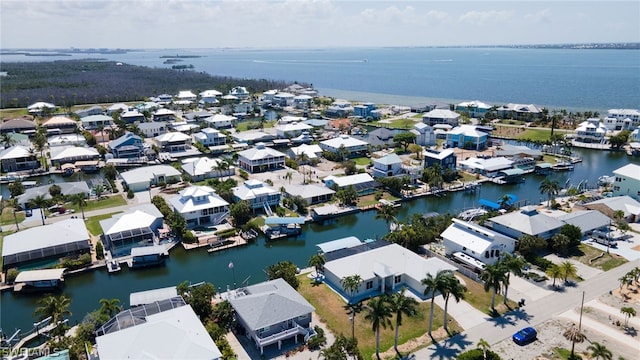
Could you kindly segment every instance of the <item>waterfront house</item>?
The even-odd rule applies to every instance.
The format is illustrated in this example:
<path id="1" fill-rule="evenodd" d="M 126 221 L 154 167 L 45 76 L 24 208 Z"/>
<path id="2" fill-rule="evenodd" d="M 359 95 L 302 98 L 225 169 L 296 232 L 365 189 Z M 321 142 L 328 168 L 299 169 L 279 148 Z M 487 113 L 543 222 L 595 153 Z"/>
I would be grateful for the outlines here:
<path id="1" fill-rule="evenodd" d="M 222 114 L 218 114 L 205 118 L 204 120 L 209 126 L 217 129 L 228 128 L 232 128 L 234 125 L 237 119 L 236 117 Z"/>
<path id="2" fill-rule="evenodd" d="M 9 146 L 5 146 L 9 144 L 4 144 L 0 143 L 0 150 L 3 150 L 12 146 L 16 145 L 20 145 L 24 146 L 28 148 L 33 146 L 32 142 L 30 140 L 28 135 L 19 133 L 11 132 L 12 133 L 7 133 L 6 136 L 10 139 L 11 145 Z"/>
<path id="3" fill-rule="evenodd" d="M 248 131 L 237 132 L 232 135 L 234 140 L 238 143 L 244 143 L 250 145 L 260 143 L 266 143 L 271 142 L 276 139 L 274 135 L 260 130 L 250 130 Z"/>
<path id="4" fill-rule="evenodd" d="M 602 143 L 605 141 L 605 137 L 607 130 L 607 126 L 599 121 L 601 120 L 597 118 L 590 118 L 585 121 L 579 124 L 575 130 L 575 140 L 577 141 L 589 143 Z"/>
<path id="5" fill-rule="evenodd" d="M 492 106 L 477 100 L 472 101 L 463 102 L 456 105 L 454 110 L 458 112 L 467 112 L 471 118 L 484 118 L 485 114 L 491 110 Z"/>
<path id="6" fill-rule="evenodd" d="M 169 123 L 169 127 L 175 131 L 180 132 L 184 134 L 189 135 L 200 130 L 200 125 L 198 124 L 190 123 L 183 121 L 179 121 L 181 122 L 177 122 Z"/>
<path id="7" fill-rule="evenodd" d="M 490 265 L 498 261 L 501 255 L 506 253 L 511 254 L 515 251 L 515 246 L 516 240 L 474 223 L 468 222 L 453 218 L 452 223 L 441 235 L 445 251 L 448 256 L 452 256 L 456 253 L 463 253 L 485 264 Z"/>
<path id="8" fill-rule="evenodd" d="M 584 208 L 592 210 L 597 210 L 605 214 L 610 218 L 613 218 L 616 211 L 622 211 L 624 215 L 624 219 L 628 222 L 640 222 L 640 202 L 627 195 L 622 196 L 606 197 L 602 199 L 590 202 L 583 205 Z"/>
<path id="9" fill-rule="evenodd" d="M 513 168 L 513 161 L 504 157 L 486 158 L 480 158 L 472 157 L 458 162 L 461 169 L 469 172 L 483 175 L 489 177 L 496 177 L 500 171 Z"/>
<path id="10" fill-rule="evenodd" d="M 640 201 L 640 165 L 634 164 L 631 163 L 613 171 L 615 178 L 613 185 L 613 195 L 616 196 L 627 195 L 635 199 Z"/>
<path id="11" fill-rule="evenodd" d="M 336 189 L 333 187 L 336 187 L 339 189 L 346 188 L 350 186 L 353 186 L 359 195 L 366 195 L 375 191 L 380 185 L 380 184 L 373 179 L 369 174 L 365 173 L 356 174 L 347 176 L 337 176 L 331 175 L 326 177 L 322 180 L 328 188 Z"/>
<path id="12" fill-rule="evenodd" d="M 219 91 L 212 89 L 210 90 L 206 90 L 199 93 L 200 99 L 199 103 L 203 105 L 206 105 L 215 104 L 219 102 L 218 97 L 222 96 L 223 94 Z"/>
<path id="13" fill-rule="evenodd" d="M 516 104 L 510 103 L 497 108 L 497 113 L 498 117 L 503 118 L 509 118 L 513 119 L 530 121 L 543 115 L 541 108 L 535 105 L 531 104 Z"/>
<path id="14" fill-rule="evenodd" d="M 433 126 L 434 132 L 436 139 L 446 140 L 447 133 L 453 128 L 451 125 L 447 124 L 437 124 Z"/>
<path id="15" fill-rule="evenodd" d="M 55 116 L 42 123 L 42 126 L 47 129 L 47 133 L 62 134 L 66 134 L 75 132 L 77 130 L 78 124 L 76 121 L 65 116 Z"/>
<path id="16" fill-rule="evenodd" d="M 157 122 L 151 121 L 153 122 L 143 122 L 138 124 L 138 128 L 143 135 L 147 138 L 153 138 L 166 133 L 168 128 L 166 122 Z"/>
<path id="17" fill-rule="evenodd" d="M 293 104 L 295 108 L 300 109 L 308 109 L 310 104 L 313 99 L 313 96 L 304 94 L 300 94 L 302 95 L 298 95 L 293 98 Z"/>
<path id="18" fill-rule="evenodd" d="M 487 223 L 493 230 L 518 240 L 523 235 L 537 236 L 542 238 L 548 240 L 560 230 L 564 223 L 556 218 L 541 213 L 533 206 L 525 206 L 516 211 L 490 218 Z"/>
<path id="19" fill-rule="evenodd" d="M 120 176 L 127 189 L 131 189 L 135 192 L 139 191 L 148 190 L 153 185 L 158 185 L 180 181 L 181 173 L 173 167 L 168 165 L 155 165 L 138 168 L 120 173 Z"/>
<path id="20" fill-rule="evenodd" d="M 423 114 L 422 119 L 423 123 L 433 126 L 439 124 L 446 124 L 450 125 L 454 127 L 458 125 L 460 114 L 450 110 L 444 109 L 435 109 Z"/>
<path id="21" fill-rule="evenodd" d="M 336 100 L 329 106 L 325 110 L 325 116 L 333 118 L 343 118 L 348 116 L 353 113 L 354 109 L 352 105 L 349 101 L 343 100 Z"/>
<path id="22" fill-rule="evenodd" d="M 85 130 L 90 130 L 97 129 L 101 127 L 105 128 L 114 125 L 113 117 L 101 114 L 94 114 L 96 115 L 91 115 L 83 117 L 80 119 L 82 126 Z"/>
<path id="23" fill-rule="evenodd" d="M 640 126 L 640 110 L 636 109 L 608 109 L 607 116 L 604 120 L 604 124 L 608 130 L 616 131 L 621 130 L 634 130 Z"/>
<path id="24" fill-rule="evenodd" d="M 168 200 L 174 211 L 182 215 L 185 219 L 188 227 L 217 225 L 224 221 L 229 215 L 229 203 L 216 194 L 214 190 L 208 186 L 196 186 L 194 185 L 181 190 L 177 196 L 171 197 Z"/>
<path id="25" fill-rule="evenodd" d="M 50 149 L 51 157 L 51 163 L 57 166 L 68 163 L 73 163 L 77 161 L 100 160 L 100 155 L 96 149 L 91 147 L 63 146 L 59 146 Z"/>
<path id="26" fill-rule="evenodd" d="M 283 196 L 293 198 L 291 197 L 299 196 L 305 200 L 306 200 L 309 205 L 312 205 L 329 201 L 335 193 L 335 191 L 319 184 L 312 183 L 310 184 L 286 184 L 285 186 L 286 192 Z"/>
<path id="27" fill-rule="evenodd" d="M 13 234 L 5 236 L 2 243 L 3 271 L 10 268 L 32 265 L 36 263 L 42 264 L 46 260 L 54 261 L 65 256 L 88 254 L 90 250 L 90 237 L 83 219 L 66 219 L 51 224 L 24 229 Z"/>
<path id="28" fill-rule="evenodd" d="M 21 207 L 26 208 L 29 202 L 39 196 L 41 196 L 48 200 L 52 199 L 49 189 L 54 183 L 48 184 L 25 189 L 25 192 L 17 197 L 17 202 Z M 69 196 L 79 194 L 84 194 L 88 197 L 90 193 L 90 189 L 85 181 L 78 181 L 76 182 L 60 182 L 54 185 L 60 186 L 60 193 L 66 196 Z"/>
<path id="29" fill-rule="evenodd" d="M 325 151 L 343 155 L 343 156 L 348 158 L 352 157 L 363 156 L 367 151 L 369 143 L 357 139 L 345 134 L 341 134 L 340 136 L 320 142 L 320 147 Z"/>
<path id="30" fill-rule="evenodd" d="M 640 142 L 640 129 L 636 128 L 631 133 L 629 139 L 630 142 Z"/>
<path id="31" fill-rule="evenodd" d="M 0 151 L 0 163 L 2 172 L 11 172 L 32 170 L 39 168 L 41 165 L 37 157 L 37 153 L 26 146 L 20 145 L 15 145 Z"/>
<path id="32" fill-rule="evenodd" d="M 290 148 L 287 153 L 287 156 L 297 162 L 298 162 L 298 165 L 304 165 L 308 163 L 312 163 L 317 162 L 320 158 L 322 154 L 322 150 L 319 145 L 316 144 L 312 145 L 302 144 L 299 146 Z M 300 162 L 299 157 L 303 154 L 305 154 L 309 160 L 305 162 Z"/>
<path id="33" fill-rule="evenodd" d="M 191 307 L 179 296 L 159 300 L 133 307 L 120 312 L 110 319 L 96 331 L 96 348 L 99 360 L 144 359 L 187 359 L 218 360 L 222 359 L 222 355 L 201 321 Z"/>
<path id="34" fill-rule="evenodd" d="M 361 140 L 365 142 L 369 145 L 373 147 L 380 148 L 390 148 L 395 147 L 395 143 L 393 139 L 395 135 L 402 131 L 396 130 L 392 130 L 385 128 L 378 128 L 374 130 L 369 132 L 362 136 L 354 136 L 355 139 Z"/>
<path id="35" fill-rule="evenodd" d="M 377 109 L 375 103 L 367 102 L 360 105 L 357 105 L 353 107 L 354 111 L 354 116 L 357 116 L 363 119 L 367 119 L 368 117 L 372 116 L 372 111 Z"/>
<path id="36" fill-rule="evenodd" d="M 424 158 L 424 167 L 428 168 L 438 164 L 443 171 L 447 169 L 456 170 L 457 158 L 454 149 L 445 149 L 441 151 L 427 149 L 422 153 Z"/>
<path id="37" fill-rule="evenodd" d="M 47 142 L 50 147 L 65 146 L 87 146 L 86 139 L 83 134 L 63 134 L 61 135 L 55 135 L 47 138 Z"/>
<path id="38" fill-rule="evenodd" d="M 170 152 L 168 153 L 179 152 L 183 152 L 191 149 L 191 138 L 189 135 L 179 132 L 170 132 L 157 136 L 154 139 L 161 151 Z"/>
<path id="39" fill-rule="evenodd" d="M 399 156 L 394 153 L 390 153 L 380 158 L 373 158 L 373 166 L 372 173 L 373 177 L 392 177 L 401 176 L 405 175 L 403 170 L 402 161 Z"/>
<path id="40" fill-rule="evenodd" d="M 280 191 L 276 190 L 260 180 L 251 179 L 244 182 L 243 184 L 232 189 L 234 201 L 237 202 L 244 200 L 248 202 L 251 208 L 254 212 L 261 209 L 266 209 L 266 207 L 275 207 L 280 203 L 281 195 Z"/>
<path id="41" fill-rule="evenodd" d="M 447 147 L 456 148 L 461 148 L 475 150 L 483 150 L 487 148 L 489 135 L 488 133 L 479 130 L 478 127 L 471 125 L 461 125 L 454 128 L 447 133 L 445 143 Z"/>
<path id="42" fill-rule="evenodd" d="M 122 136 L 108 143 L 108 148 L 115 158 L 140 158 L 144 152 L 143 141 L 140 137 L 130 132 L 127 132 Z"/>
<path id="43" fill-rule="evenodd" d="M 131 254 L 131 249 L 135 247 L 147 246 L 151 246 L 157 243 L 160 232 L 159 230 L 163 228 L 163 217 L 159 210 L 151 203 L 148 203 L 130 207 L 125 213 L 115 214 L 110 218 L 98 221 L 103 232 L 102 239 L 106 250 L 110 250 L 113 257 L 126 256 Z"/>
<path id="44" fill-rule="evenodd" d="M 285 167 L 285 154 L 279 151 L 266 147 L 264 143 L 258 143 L 255 147 L 238 152 L 238 164 L 240 168 L 252 173 L 281 169 Z"/>
<path id="45" fill-rule="evenodd" d="M 325 257 L 329 259 L 324 266 L 325 282 L 346 299 L 353 302 L 387 293 L 394 293 L 405 287 L 421 299 L 427 299 L 424 294 L 425 286 L 420 282 L 429 274 L 435 276 L 439 271 L 446 270 L 456 271 L 455 267 L 436 257 L 426 259 L 409 250 L 397 244 L 392 244 L 382 241 L 378 241 L 373 244 L 366 244 L 349 247 L 349 251 L 344 251 L 337 249 L 325 253 Z M 346 276 L 359 275 L 363 282 L 351 296 L 343 287 L 341 281 Z"/>
<path id="46" fill-rule="evenodd" d="M 283 107 L 291 106 L 295 103 L 294 102 L 295 95 L 290 93 L 284 92 L 277 92 L 277 93 L 273 95 L 273 99 L 271 100 L 271 104 Z"/>
<path id="47" fill-rule="evenodd" d="M 579 210 L 577 211 L 573 211 L 559 216 L 558 219 L 564 223 L 576 226 L 581 229 L 583 236 L 591 234 L 594 231 L 608 231 L 611 224 L 611 219 L 601 212 L 596 210 Z"/>
<path id="48" fill-rule="evenodd" d="M 239 325 L 243 327 L 247 337 L 253 341 L 262 354 L 265 347 L 277 343 L 279 351 L 283 341 L 293 338 L 297 344 L 299 335 L 302 341 L 310 331 L 310 325 L 315 308 L 285 281 L 280 278 L 256 284 L 239 288 L 228 293 L 228 300 L 233 308 Z"/>
<path id="49" fill-rule="evenodd" d="M 188 90 L 182 90 L 184 91 L 179 91 L 179 92 L 176 96 L 176 100 L 188 103 L 195 101 L 197 97 L 192 91 Z"/>
<path id="50" fill-rule="evenodd" d="M 174 121 L 176 118 L 176 113 L 172 110 L 164 108 L 160 108 L 158 109 L 152 113 L 152 121 L 156 122 L 169 121 Z"/>
<path id="51" fill-rule="evenodd" d="M 229 91 L 228 95 L 235 97 L 238 99 L 242 100 L 247 99 L 250 95 L 250 94 L 245 87 L 240 86 L 236 86 Z"/>
<path id="52" fill-rule="evenodd" d="M 277 137 L 282 139 L 287 138 L 293 138 L 300 135 L 304 132 L 312 131 L 313 127 L 304 123 L 300 122 L 292 122 L 290 123 L 280 124 L 275 127 Z"/>
<path id="53" fill-rule="evenodd" d="M 214 115 L 211 111 L 203 110 L 195 110 L 187 113 L 183 113 L 183 118 L 188 122 L 201 122 L 205 119 Z"/>
<path id="54" fill-rule="evenodd" d="M 111 116 L 115 113 L 122 113 L 129 110 L 130 108 L 129 106 L 123 103 L 114 103 L 114 104 L 108 107 L 106 111 L 107 116 Z"/>
<path id="55" fill-rule="evenodd" d="M 222 146 L 226 144 L 226 136 L 219 131 L 213 128 L 204 128 L 199 132 L 192 135 L 194 141 L 200 143 L 205 147 L 214 146 Z"/>
<path id="56" fill-rule="evenodd" d="M 200 157 L 198 158 L 189 158 L 182 160 L 182 170 L 190 176 L 193 181 L 202 181 L 210 178 L 229 177 L 235 175 L 235 166 L 230 165 L 226 170 L 219 170 L 218 166 L 223 160 L 216 158 Z"/>
<path id="57" fill-rule="evenodd" d="M 435 133 L 433 127 L 427 124 L 421 122 L 414 124 L 414 128 L 409 131 L 417 136 L 416 137 L 415 143 L 422 146 L 428 146 L 436 144 L 436 138 Z"/>
<path id="58" fill-rule="evenodd" d="M 81 118 L 90 116 L 95 115 L 100 115 L 104 113 L 103 107 L 95 105 L 97 106 L 91 106 L 91 107 L 78 110 L 74 111 L 76 115 Z"/>
<path id="59" fill-rule="evenodd" d="M 28 118 L 22 117 L 24 118 L 16 118 L 3 121 L 0 124 L 0 134 L 9 133 L 21 133 L 30 135 L 35 134 L 36 129 L 37 125 L 34 121 Z"/>
<path id="60" fill-rule="evenodd" d="M 528 158 L 532 158 L 536 160 L 541 160 L 543 156 L 542 152 L 536 149 L 532 149 L 524 145 L 515 145 L 504 143 L 499 146 L 495 151 L 494 156 L 499 157 L 513 157 Z"/>
<path id="61" fill-rule="evenodd" d="M 133 109 L 122 112 L 120 115 L 121 120 L 125 122 L 127 124 L 131 124 L 135 122 L 145 122 L 146 120 L 144 114 L 140 112 L 136 109 Z"/>

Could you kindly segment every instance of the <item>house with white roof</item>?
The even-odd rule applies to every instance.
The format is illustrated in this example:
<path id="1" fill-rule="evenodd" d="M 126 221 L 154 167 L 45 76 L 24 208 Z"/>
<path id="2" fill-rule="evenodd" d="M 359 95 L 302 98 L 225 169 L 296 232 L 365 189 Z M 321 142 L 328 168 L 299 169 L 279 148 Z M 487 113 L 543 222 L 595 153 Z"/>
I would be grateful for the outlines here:
<path id="1" fill-rule="evenodd" d="M 240 168 L 252 173 L 262 172 L 267 171 L 284 168 L 286 155 L 283 153 L 274 149 L 267 147 L 262 143 L 258 143 L 255 147 L 242 151 L 238 152 L 238 164 Z"/>
<path id="2" fill-rule="evenodd" d="M 155 141 L 162 150 L 170 153 L 173 152 L 181 152 L 189 150 L 191 147 L 191 137 L 188 135 L 177 131 L 175 132 L 169 132 L 158 136 L 154 138 Z"/>
<path id="3" fill-rule="evenodd" d="M 153 165 L 134 169 L 120 173 L 120 177 L 127 189 L 131 189 L 135 192 L 139 191 L 148 190 L 150 186 L 165 183 L 177 182 L 180 181 L 181 173 L 173 167 L 168 165 Z"/>
<path id="4" fill-rule="evenodd" d="M 611 224 L 611 219 L 601 212 L 597 210 L 579 210 L 577 211 L 573 211 L 559 216 L 558 219 L 564 223 L 576 226 L 581 229 L 583 236 L 591 234 L 594 231 L 608 231 Z"/>
<path id="5" fill-rule="evenodd" d="M 414 124 L 414 128 L 409 131 L 417 136 L 416 137 L 415 143 L 422 146 L 428 146 L 436 144 L 436 136 L 433 127 L 427 124 L 421 122 Z"/>
<path id="6" fill-rule="evenodd" d="M 75 132 L 78 126 L 77 121 L 65 116 L 54 116 L 42 123 L 42 126 L 46 128 L 48 133 L 66 134 Z"/>
<path id="7" fill-rule="evenodd" d="M 15 145 L 0 151 L 0 163 L 2 172 L 11 172 L 31 170 L 39 168 L 41 165 L 37 158 L 37 153 L 30 151 L 28 147 L 21 145 Z"/>
<path id="8" fill-rule="evenodd" d="M 517 239 L 524 235 L 538 236 L 546 240 L 548 240 L 560 230 L 564 223 L 556 218 L 541 213 L 533 206 L 526 206 L 516 211 L 494 217 L 488 220 L 486 224 L 496 231 L 512 238 Z"/>
<path id="9" fill-rule="evenodd" d="M 166 133 L 168 128 L 166 122 L 158 122 L 152 121 L 150 122 L 143 122 L 138 124 L 138 128 L 143 135 L 147 138 L 153 138 Z"/>
<path id="10" fill-rule="evenodd" d="M 143 113 L 136 109 L 132 109 L 123 112 L 120 114 L 120 118 L 127 124 L 131 124 L 135 122 L 143 122 L 147 121 Z"/>
<path id="11" fill-rule="evenodd" d="M 342 286 L 341 280 L 348 276 L 359 275 L 362 280 L 360 287 L 353 294 L 353 302 L 387 293 L 394 293 L 404 287 L 408 288 L 412 293 L 422 299 L 427 298 L 424 294 L 425 286 L 420 282 L 430 273 L 433 277 L 440 271 L 445 270 L 456 271 L 455 267 L 435 257 L 426 259 L 409 250 L 397 244 L 383 244 L 365 251 L 357 252 L 344 252 L 348 255 L 325 262 L 324 269 L 325 281 L 334 289 L 346 299 L 350 299 L 349 295 Z M 324 256 L 329 257 L 330 252 Z"/>
<path id="12" fill-rule="evenodd" d="M 542 116 L 542 109 L 536 105 L 530 104 L 516 104 L 510 103 L 497 108 L 497 115 L 501 118 L 507 118 L 527 120 L 533 120 L 533 118 L 538 118 Z"/>
<path id="13" fill-rule="evenodd" d="M 105 128 L 113 125 L 113 117 L 101 114 L 97 114 L 95 115 L 91 115 L 84 117 L 80 119 L 82 126 L 85 130 L 92 130 L 101 127 Z"/>
<path id="14" fill-rule="evenodd" d="M 613 218 L 616 211 L 622 211 L 625 219 L 629 222 L 640 222 L 640 202 L 633 198 L 627 195 L 622 196 L 606 197 L 605 198 L 584 204 L 584 208 L 592 210 L 597 210 L 607 215 L 608 217 Z"/>
<path id="15" fill-rule="evenodd" d="M 215 104 L 219 102 L 218 97 L 222 96 L 224 94 L 216 90 L 212 89 L 210 90 L 206 90 L 202 92 L 199 93 L 200 99 L 199 103 L 204 105 L 211 104 Z"/>
<path id="16" fill-rule="evenodd" d="M 276 131 L 277 138 L 292 138 L 300 135 L 304 132 L 312 131 L 313 127 L 304 123 L 298 122 L 292 122 L 290 123 L 280 124 L 275 127 Z"/>
<path id="17" fill-rule="evenodd" d="M 192 135 L 194 142 L 198 142 L 207 147 L 212 146 L 220 146 L 226 144 L 226 136 L 216 129 L 212 128 L 204 128 L 199 132 Z"/>
<path id="18" fill-rule="evenodd" d="M 218 158 L 200 157 L 198 158 L 189 158 L 182 160 L 182 170 L 190 176 L 193 181 L 200 181 L 211 178 L 228 177 L 235 175 L 235 166 L 231 165 L 225 170 L 220 170 L 218 165 L 224 161 Z"/>
<path id="19" fill-rule="evenodd" d="M 329 201 L 335 193 L 335 191 L 319 184 L 312 183 L 310 184 L 286 184 L 285 187 L 286 191 L 284 195 L 291 198 L 297 196 L 299 196 L 306 200 L 309 205 L 312 205 Z"/>
<path id="20" fill-rule="evenodd" d="M 251 94 L 247 91 L 246 87 L 238 86 L 231 89 L 228 94 L 229 95 L 241 100 L 247 99 L 250 95 Z"/>
<path id="21" fill-rule="evenodd" d="M 303 154 L 305 154 L 309 160 L 308 162 L 315 162 L 319 160 L 322 154 L 322 150 L 319 145 L 315 144 L 311 145 L 306 144 L 302 144 L 297 147 L 293 147 L 288 150 L 287 155 L 290 158 L 298 162 L 299 165 L 304 165 L 304 163 L 299 161 L 299 157 Z"/>
<path id="22" fill-rule="evenodd" d="M 574 131 L 576 140 L 581 142 L 592 143 L 603 143 L 605 140 L 605 136 L 608 129 L 606 125 L 600 122 L 600 118 L 590 118 L 585 121 L 579 124 Z"/>
<path id="23" fill-rule="evenodd" d="M 437 124 L 447 124 L 455 127 L 458 125 L 460 114 L 450 110 L 446 109 L 435 109 L 425 113 L 424 112 L 422 119 L 423 123 L 433 126 Z"/>
<path id="24" fill-rule="evenodd" d="M 176 99 L 179 101 L 187 101 L 191 102 L 196 100 L 197 97 L 192 91 L 188 90 L 184 90 L 182 91 L 178 91 L 180 92 L 176 95 Z"/>
<path id="25" fill-rule="evenodd" d="M 40 101 L 32 104 L 27 107 L 29 114 L 39 115 L 43 113 L 46 109 L 52 110 L 56 108 L 55 104 Z"/>
<path id="26" fill-rule="evenodd" d="M 50 147 L 63 146 L 87 146 L 86 139 L 82 134 L 63 134 L 51 136 L 47 138 L 47 142 Z"/>
<path id="27" fill-rule="evenodd" d="M 132 246 L 139 246 L 141 243 L 150 246 L 158 243 L 159 229 L 163 228 L 163 217 L 159 210 L 151 203 L 146 203 L 129 208 L 125 213 L 115 214 L 110 218 L 99 221 L 103 234 L 102 238 L 106 249 L 110 250 L 114 257 L 130 255 Z"/>
<path id="28" fill-rule="evenodd" d="M 398 155 L 394 153 L 390 153 L 380 158 L 373 158 L 373 168 L 372 173 L 373 177 L 392 177 L 401 176 L 405 175 L 402 164 L 402 161 Z"/>
<path id="29" fill-rule="evenodd" d="M 328 188 L 332 188 L 336 187 L 339 189 L 346 188 L 350 186 L 353 186 L 358 194 L 362 195 L 370 193 L 381 185 L 373 179 L 369 174 L 365 173 L 356 174 L 347 176 L 337 176 L 331 175 L 326 177 L 322 180 Z"/>
<path id="30" fill-rule="evenodd" d="M 129 106 L 123 103 L 114 103 L 114 104 L 108 107 L 106 111 L 106 115 L 110 116 L 115 113 L 121 112 L 122 113 L 129 110 L 130 108 Z"/>
<path id="31" fill-rule="evenodd" d="M 532 158 L 536 160 L 541 160 L 543 156 L 543 152 L 537 149 L 532 149 L 524 145 L 515 145 L 504 143 L 499 146 L 495 152 L 495 156 L 503 157 L 526 158 L 524 157 Z"/>
<path id="32" fill-rule="evenodd" d="M 256 144 L 261 142 L 265 143 L 270 142 L 277 138 L 272 134 L 264 131 L 258 130 L 250 130 L 248 131 L 237 132 L 232 135 L 234 140 L 239 143 L 252 144 Z"/>
<path id="33" fill-rule="evenodd" d="M 441 235 L 446 254 L 451 256 L 455 253 L 464 253 L 488 265 L 494 264 L 499 259 L 501 255 L 506 253 L 511 254 L 515 251 L 515 239 L 504 235 L 471 222 L 467 222 L 454 218 L 452 223 Z"/>
<path id="34" fill-rule="evenodd" d="M 480 174 L 489 177 L 493 177 L 498 176 L 499 171 L 513 168 L 513 161 L 504 157 L 482 158 L 472 157 L 458 162 L 460 168 L 469 172 Z"/>
<path id="35" fill-rule="evenodd" d="M 217 129 L 226 128 L 230 128 L 234 126 L 237 119 L 235 116 L 231 116 L 222 114 L 216 114 L 206 118 L 204 120 L 208 125 L 209 127 L 213 127 Z"/>
<path id="36" fill-rule="evenodd" d="M 238 322 L 244 329 L 248 338 L 252 340 L 261 353 L 264 354 L 264 348 L 273 344 L 277 344 L 280 351 L 283 340 L 294 338 L 297 344 L 299 335 L 302 340 L 311 330 L 312 314 L 316 309 L 282 278 L 276 279 L 240 288 L 230 292 L 227 299 L 233 308 Z"/>
<path id="37" fill-rule="evenodd" d="M 172 110 L 165 108 L 160 108 L 158 109 L 152 113 L 152 121 L 156 122 L 167 121 L 174 121 L 176 118 L 176 113 Z"/>
<path id="38" fill-rule="evenodd" d="M 635 199 L 640 201 L 640 165 L 631 163 L 613 171 L 615 178 L 613 185 L 613 195 L 618 196 L 627 195 Z"/>
<path id="39" fill-rule="evenodd" d="M 50 149 L 51 157 L 51 162 L 56 165 L 59 165 L 67 163 L 72 163 L 78 161 L 93 160 L 97 160 L 100 158 L 100 154 L 98 152 L 95 148 L 87 147 L 65 146 L 58 146 Z"/>
<path id="40" fill-rule="evenodd" d="M 250 206 L 254 211 L 257 209 L 263 209 L 267 206 L 272 207 L 276 206 L 280 203 L 281 195 L 280 191 L 276 190 L 260 180 L 252 179 L 246 181 L 241 185 L 232 189 L 233 193 L 234 201 L 237 202 L 244 200 L 248 202 Z"/>
<path id="41" fill-rule="evenodd" d="M 53 198 L 49 191 L 50 187 L 55 184 L 48 184 L 25 189 L 25 192 L 17 197 L 17 202 L 24 208 L 26 208 L 26 204 L 33 199 L 39 196 L 41 196 L 48 200 Z M 90 193 L 90 189 L 85 181 L 79 181 L 75 182 L 61 182 L 54 185 L 60 186 L 60 193 L 67 196 L 78 194 L 85 194 L 87 197 Z"/>
<path id="42" fill-rule="evenodd" d="M 422 153 L 424 158 L 424 167 L 428 168 L 438 164 L 443 171 L 446 169 L 456 170 L 457 164 L 457 157 L 453 149 L 445 149 L 441 151 L 427 149 Z"/>
<path id="43" fill-rule="evenodd" d="M 455 111 L 462 112 L 467 112 L 471 118 L 483 118 L 487 112 L 491 110 L 492 106 L 477 100 L 473 100 L 475 101 L 461 102 L 455 106 Z"/>
<path id="44" fill-rule="evenodd" d="M 142 304 L 120 312 L 109 320 L 96 331 L 96 348 L 99 360 L 144 359 L 185 359 L 218 360 L 222 359 L 222 355 L 201 321 L 191 307 L 179 296 L 155 301 L 148 304 Z"/>
<path id="45" fill-rule="evenodd" d="M 83 219 L 67 219 L 61 221 L 46 225 L 24 229 L 13 234 L 5 236 L 2 243 L 3 271 L 7 269 L 26 265 L 48 259 L 58 259 L 67 256 L 89 253 L 91 249 L 90 244 L 90 237 Z"/>
<path id="46" fill-rule="evenodd" d="M 313 99 L 313 96 L 305 94 L 301 94 L 296 96 L 293 98 L 293 104 L 295 108 L 300 109 L 306 109 L 310 106 L 309 105 Z"/>
<path id="47" fill-rule="evenodd" d="M 285 107 L 290 106 L 294 104 L 294 101 L 295 95 L 290 93 L 284 92 L 277 92 L 279 93 L 274 94 L 271 103 L 278 106 Z"/>
<path id="48" fill-rule="evenodd" d="M 607 113 L 607 117 L 604 119 L 604 123 L 608 130 L 616 131 L 621 130 L 633 130 L 640 126 L 640 110 L 636 109 L 609 109 Z"/>
<path id="49" fill-rule="evenodd" d="M 144 152 L 143 139 L 129 131 L 122 136 L 117 139 L 111 141 L 108 145 L 109 150 L 113 154 L 115 158 L 140 158 Z"/>
<path id="50" fill-rule="evenodd" d="M 90 107 L 74 111 L 76 115 L 81 118 L 93 115 L 98 115 L 103 114 L 104 111 L 102 107 L 100 106 L 95 105 Z"/>
<path id="51" fill-rule="evenodd" d="M 229 203 L 216 194 L 214 189 L 208 186 L 191 186 L 180 191 L 178 195 L 168 199 L 169 203 L 175 211 L 179 213 L 185 218 L 188 227 L 217 225 L 224 221 L 229 215 Z"/>
<path id="52" fill-rule="evenodd" d="M 340 99 L 335 100 L 332 104 L 325 109 L 325 116 L 335 118 L 342 118 L 347 116 L 353 113 L 354 109 L 351 103 L 348 101 Z"/>
<path id="53" fill-rule="evenodd" d="M 447 132 L 445 144 L 449 147 L 454 148 L 460 148 L 476 150 L 482 150 L 486 149 L 489 136 L 489 134 L 479 130 L 476 126 L 470 125 L 460 125 Z"/>
<path id="54" fill-rule="evenodd" d="M 368 149 L 368 143 L 364 141 L 354 138 L 346 134 L 341 134 L 340 136 L 320 142 L 320 147 L 325 151 L 339 154 L 344 150 L 344 155 L 347 157 L 354 157 L 364 155 Z"/>

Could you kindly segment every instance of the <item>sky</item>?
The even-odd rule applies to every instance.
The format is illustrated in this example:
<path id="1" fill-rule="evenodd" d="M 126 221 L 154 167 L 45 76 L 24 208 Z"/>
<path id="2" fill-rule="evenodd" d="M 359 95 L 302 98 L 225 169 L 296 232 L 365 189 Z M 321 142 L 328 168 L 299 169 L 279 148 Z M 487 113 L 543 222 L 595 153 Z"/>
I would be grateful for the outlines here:
<path id="1" fill-rule="evenodd" d="M 0 0 L 0 48 L 257 48 L 310 48 L 405 46 L 454 46 L 640 42 L 640 1 L 455 1 L 281 0 L 86 0 L 82 1 L 60 0 Z"/>

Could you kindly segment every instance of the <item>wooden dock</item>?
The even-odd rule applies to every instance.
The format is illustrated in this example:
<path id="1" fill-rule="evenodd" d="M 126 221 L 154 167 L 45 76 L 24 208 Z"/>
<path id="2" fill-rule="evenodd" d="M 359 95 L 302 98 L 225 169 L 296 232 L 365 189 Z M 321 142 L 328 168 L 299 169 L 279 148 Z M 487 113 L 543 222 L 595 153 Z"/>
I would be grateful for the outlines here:
<path id="1" fill-rule="evenodd" d="M 23 348 L 25 344 L 37 338 L 38 337 L 51 331 L 57 327 L 59 323 L 52 323 L 36 330 L 37 329 L 33 329 L 31 333 L 20 339 L 20 341 L 13 346 L 13 351 L 18 351 Z"/>
<path id="2" fill-rule="evenodd" d="M 248 240 L 243 238 L 242 236 L 236 236 L 228 238 L 226 241 L 225 239 L 226 244 L 221 246 L 210 247 L 207 251 L 209 253 L 213 253 L 219 251 L 225 250 L 231 248 L 247 245 L 248 244 Z"/>

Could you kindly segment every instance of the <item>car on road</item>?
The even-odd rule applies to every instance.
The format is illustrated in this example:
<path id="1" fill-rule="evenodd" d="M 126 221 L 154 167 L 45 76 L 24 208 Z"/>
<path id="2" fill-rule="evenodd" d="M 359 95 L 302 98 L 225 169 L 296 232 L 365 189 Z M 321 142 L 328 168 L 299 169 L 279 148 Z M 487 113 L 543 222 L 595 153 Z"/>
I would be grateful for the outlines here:
<path id="1" fill-rule="evenodd" d="M 526 327 L 513 334 L 512 338 L 515 343 L 519 345 L 525 345 L 533 341 L 537 338 L 537 333 L 535 329 L 531 327 Z"/>

